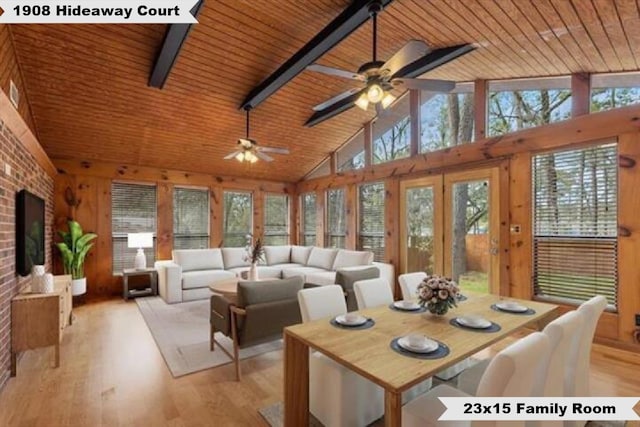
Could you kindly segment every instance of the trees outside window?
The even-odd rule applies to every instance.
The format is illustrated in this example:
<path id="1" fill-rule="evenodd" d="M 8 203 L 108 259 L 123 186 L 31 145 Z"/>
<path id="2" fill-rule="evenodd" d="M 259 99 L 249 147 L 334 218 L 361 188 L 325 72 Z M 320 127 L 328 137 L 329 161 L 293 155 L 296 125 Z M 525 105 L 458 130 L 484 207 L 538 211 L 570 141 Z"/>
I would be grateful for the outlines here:
<path id="1" fill-rule="evenodd" d="M 474 98 L 472 92 L 445 94 L 422 93 L 423 101 L 421 108 L 421 127 L 420 152 L 424 153 L 457 145 L 461 134 L 470 135 L 470 139 L 464 142 L 469 142 L 473 140 L 474 114 Z M 470 134 L 466 131 L 471 128 Z"/>
<path id="2" fill-rule="evenodd" d="M 633 73 L 624 73 L 596 74 L 591 76 L 591 95 L 590 112 L 598 112 L 640 103 L 640 73 L 635 72 Z"/>
<path id="3" fill-rule="evenodd" d="M 174 238 L 173 249 L 201 249 L 209 247 L 209 220 L 210 216 L 209 201 L 209 191 L 205 189 L 185 188 L 175 187 L 173 197 L 173 232 Z"/>
<path id="4" fill-rule="evenodd" d="M 302 223 L 302 231 L 300 237 L 300 244 L 304 246 L 316 246 L 316 193 L 311 192 L 309 193 L 305 193 L 300 196 Z"/>
<path id="5" fill-rule="evenodd" d="M 285 194 L 265 194 L 265 201 L 264 228 L 264 245 L 285 245 L 289 244 L 289 197 Z"/>
<path id="6" fill-rule="evenodd" d="M 253 230 L 252 220 L 253 214 L 252 193 L 248 192 L 224 191 L 224 198 L 223 238 L 223 246 L 228 247 L 244 247 L 247 242 L 246 235 L 252 234 Z"/>
<path id="7" fill-rule="evenodd" d="M 358 249 L 373 252 L 375 261 L 383 261 L 385 256 L 385 186 L 383 182 L 364 184 L 359 187 L 359 209 L 358 216 L 359 220 L 358 235 Z"/>
<path id="8" fill-rule="evenodd" d="M 327 208 L 325 244 L 326 247 L 337 248 L 345 248 L 346 242 L 346 214 L 345 193 L 344 189 L 331 189 L 327 191 Z"/>

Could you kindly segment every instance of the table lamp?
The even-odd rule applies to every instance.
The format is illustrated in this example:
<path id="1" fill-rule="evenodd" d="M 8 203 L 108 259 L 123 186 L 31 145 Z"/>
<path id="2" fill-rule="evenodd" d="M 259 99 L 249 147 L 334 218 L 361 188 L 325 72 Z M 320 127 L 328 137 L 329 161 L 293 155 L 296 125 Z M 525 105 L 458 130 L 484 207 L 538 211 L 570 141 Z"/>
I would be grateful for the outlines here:
<path id="1" fill-rule="evenodd" d="M 128 248 L 137 248 L 137 251 L 134 262 L 134 268 L 137 270 L 142 270 L 146 269 L 146 257 L 143 248 L 153 248 L 153 233 L 129 233 L 127 236 L 127 244 Z"/>

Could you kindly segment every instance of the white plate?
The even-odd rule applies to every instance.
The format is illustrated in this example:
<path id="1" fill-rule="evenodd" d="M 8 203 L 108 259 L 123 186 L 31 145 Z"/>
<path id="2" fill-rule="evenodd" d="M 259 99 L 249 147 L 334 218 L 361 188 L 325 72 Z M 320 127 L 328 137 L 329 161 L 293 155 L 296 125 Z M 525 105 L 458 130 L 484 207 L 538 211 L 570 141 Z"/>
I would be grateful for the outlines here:
<path id="1" fill-rule="evenodd" d="M 420 309 L 421 308 L 419 304 L 413 301 L 395 301 L 393 304 L 395 308 L 406 311 L 415 311 Z"/>
<path id="2" fill-rule="evenodd" d="M 342 325 L 349 326 L 360 326 L 366 323 L 367 322 L 367 318 L 359 315 L 358 316 L 355 320 L 348 320 L 345 315 L 340 315 L 335 318 L 336 322 Z"/>
<path id="3" fill-rule="evenodd" d="M 426 337 L 421 346 L 413 346 L 409 344 L 409 340 L 407 336 L 405 336 L 398 339 L 398 345 L 404 349 L 416 353 L 430 353 L 436 351 L 440 345 L 437 342 Z"/>
<path id="4" fill-rule="evenodd" d="M 515 302 L 508 302 L 504 301 L 506 302 L 501 302 L 496 304 L 496 307 L 500 309 L 501 310 L 510 312 L 519 313 L 526 312 L 529 308 L 527 307 Z"/>
<path id="5" fill-rule="evenodd" d="M 479 316 L 462 316 L 455 318 L 459 323 L 464 326 L 477 329 L 485 329 L 491 327 L 492 323 L 486 319 Z"/>

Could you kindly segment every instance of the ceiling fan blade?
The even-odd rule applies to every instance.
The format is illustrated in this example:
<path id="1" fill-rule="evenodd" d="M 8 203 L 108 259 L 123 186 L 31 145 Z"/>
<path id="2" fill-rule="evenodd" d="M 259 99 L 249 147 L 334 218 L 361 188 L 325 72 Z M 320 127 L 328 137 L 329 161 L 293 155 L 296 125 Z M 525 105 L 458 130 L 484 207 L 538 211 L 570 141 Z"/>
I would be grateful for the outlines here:
<path id="1" fill-rule="evenodd" d="M 290 154 L 289 149 L 284 148 L 264 147 L 257 147 L 257 151 L 264 152 L 279 154 L 281 154 L 285 155 Z"/>
<path id="2" fill-rule="evenodd" d="M 414 89 L 426 91 L 439 92 L 450 92 L 456 87 L 456 83 L 452 81 L 442 80 L 422 79 L 400 78 L 391 79 L 391 83 L 395 86 L 401 86 L 407 89 Z"/>
<path id="3" fill-rule="evenodd" d="M 312 71 L 334 76 L 340 77 L 353 80 L 364 81 L 365 77 L 359 74 L 336 68 L 322 65 L 318 64 L 313 64 L 306 67 L 306 69 Z"/>
<path id="4" fill-rule="evenodd" d="M 328 100 L 324 102 L 313 107 L 313 111 L 321 111 L 340 101 L 353 95 L 361 91 L 361 88 L 354 88 L 335 96 Z"/>
<path id="5" fill-rule="evenodd" d="M 224 160 L 229 160 L 235 158 L 237 155 L 242 153 L 242 151 L 237 151 L 230 154 L 225 157 L 224 156 Z"/>
<path id="6" fill-rule="evenodd" d="M 255 151 L 255 155 L 260 159 L 267 162 L 271 162 L 275 160 L 274 159 L 266 154 L 265 154 L 260 151 Z"/>
<path id="7" fill-rule="evenodd" d="M 427 44 L 420 40 L 410 40 L 385 63 L 382 68 L 388 70 L 388 75 L 392 76 L 399 70 L 409 64 L 426 55 L 430 50 Z"/>

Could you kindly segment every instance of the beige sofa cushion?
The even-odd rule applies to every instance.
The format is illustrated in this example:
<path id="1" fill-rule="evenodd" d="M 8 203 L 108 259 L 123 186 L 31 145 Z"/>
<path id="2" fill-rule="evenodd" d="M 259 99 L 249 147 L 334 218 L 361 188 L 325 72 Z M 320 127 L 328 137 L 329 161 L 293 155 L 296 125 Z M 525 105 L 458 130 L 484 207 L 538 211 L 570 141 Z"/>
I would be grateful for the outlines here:
<path id="1" fill-rule="evenodd" d="M 222 248 L 222 255 L 224 262 L 224 268 L 228 270 L 229 269 L 237 267 L 250 266 L 249 260 L 245 260 L 246 255 L 247 257 L 247 252 L 245 248 Z"/>
<path id="2" fill-rule="evenodd" d="M 266 260 L 267 265 L 284 264 L 291 262 L 291 246 L 288 245 L 284 246 L 265 246 L 264 248 Z"/>
<path id="3" fill-rule="evenodd" d="M 307 265 L 307 263 L 312 247 L 296 246 L 291 246 L 291 263 L 299 264 L 303 265 Z"/>
<path id="4" fill-rule="evenodd" d="M 374 256 L 373 252 L 365 251 L 356 251 L 340 249 L 337 254 L 331 270 L 336 271 L 343 268 L 348 267 L 352 267 L 359 266 L 368 265 L 372 264 Z"/>
<path id="5" fill-rule="evenodd" d="M 223 259 L 220 248 L 213 248 L 209 249 L 174 250 L 172 253 L 173 261 L 182 267 L 183 272 L 190 271 L 205 270 L 224 269 Z"/>
<path id="6" fill-rule="evenodd" d="M 327 271 L 320 268 L 314 267 L 299 267 L 297 268 L 292 268 L 286 269 L 282 271 L 282 277 L 285 278 L 300 276 L 306 279 L 306 275 L 312 273 L 319 273 Z"/>
<path id="7" fill-rule="evenodd" d="M 258 266 L 258 279 L 277 279 L 281 278 L 282 269 L 278 268 L 266 266 Z M 247 279 L 250 267 L 236 267 L 228 270 L 234 273 L 237 277 Z"/>
<path id="8" fill-rule="evenodd" d="M 182 277 L 182 289 L 190 289 L 206 287 L 218 281 L 223 280 L 232 279 L 236 277 L 235 273 L 229 271 L 217 270 L 206 270 L 202 271 L 193 271 L 183 272 Z"/>
<path id="9" fill-rule="evenodd" d="M 337 249 L 313 247 L 310 254 L 307 262 L 307 266 L 312 267 L 316 267 L 321 268 L 325 270 L 332 270 L 333 265 L 338 251 Z"/>
<path id="10" fill-rule="evenodd" d="M 332 271 L 324 271 L 322 272 L 311 272 L 306 274 L 305 279 L 305 283 L 324 286 L 327 285 L 332 285 L 336 284 L 335 279 L 336 281 L 336 272 Z"/>

